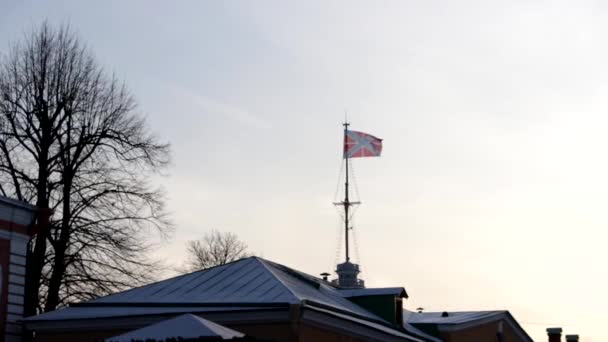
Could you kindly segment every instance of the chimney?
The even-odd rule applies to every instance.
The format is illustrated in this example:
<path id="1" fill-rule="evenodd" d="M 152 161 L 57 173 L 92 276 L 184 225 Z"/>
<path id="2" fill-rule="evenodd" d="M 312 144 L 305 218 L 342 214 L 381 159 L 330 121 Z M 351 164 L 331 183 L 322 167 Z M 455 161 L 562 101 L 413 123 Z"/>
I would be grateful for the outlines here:
<path id="1" fill-rule="evenodd" d="M 577 335 L 566 335 L 565 337 L 567 342 L 578 342 L 579 340 L 579 336 Z"/>
<path id="2" fill-rule="evenodd" d="M 562 329 L 563 328 L 557 327 L 553 328 L 547 328 L 546 330 L 548 334 L 549 340 L 549 342 L 559 342 L 561 341 L 561 337 Z"/>

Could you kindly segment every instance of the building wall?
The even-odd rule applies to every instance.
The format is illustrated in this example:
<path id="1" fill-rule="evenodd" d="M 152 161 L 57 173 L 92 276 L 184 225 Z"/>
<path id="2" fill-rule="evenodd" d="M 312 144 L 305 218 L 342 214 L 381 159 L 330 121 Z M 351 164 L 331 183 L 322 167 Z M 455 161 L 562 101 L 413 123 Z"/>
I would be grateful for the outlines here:
<path id="1" fill-rule="evenodd" d="M 285 323 L 253 324 L 222 324 L 229 328 L 242 333 L 248 336 L 271 341 L 282 342 L 299 341 L 298 337 L 297 326 L 293 325 L 289 322 L 284 322 Z"/>
<path id="2" fill-rule="evenodd" d="M 10 240 L 0 238 L 0 336 L 4 335 L 6 328 L 6 324 L 8 293 L 8 282 L 10 259 Z"/>
<path id="3" fill-rule="evenodd" d="M 127 332 L 137 329 L 139 327 L 133 327 L 128 329 L 81 330 L 75 329 L 68 331 L 46 331 L 37 333 L 36 342 L 102 342 L 107 338 L 120 335 Z M 222 325 L 243 333 L 248 336 L 252 336 L 260 339 L 279 342 L 286 342 L 299 341 L 297 333 L 289 323 L 270 323 L 266 324 L 262 323 L 250 324 L 222 324 Z M 326 340 L 317 340 L 321 342 Z"/>
<path id="4" fill-rule="evenodd" d="M 336 326 L 332 323 L 328 325 L 321 325 L 317 322 L 309 322 L 300 320 L 292 321 L 285 320 L 281 321 L 270 321 L 266 322 L 260 321 L 252 322 L 251 319 L 231 322 L 214 320 L 211 316 L 205 318 L 260 340 L 282 342 L 332 342 L 403 341 L 403 339 L 386 336 L 382 334 L 372 333 L 364 328 L 354 328 L 344 325 Z M 38 329 L 36 342 L 100 342 L 107 338 L 125 333 L 156 322 L 149 320 L 145 323 L 137 318 L 111 318 L 113 319 L 83 320 L 76 320 L 59 328 L 57 324 L 50 325 L 45 329 Z M 376 336 L 368 338 L 362 336 Z M 116 328 L 122 324 L 120 329 Z"/>
<path id="5" fill-rule="evenodd" d="M 493 322 L 458 331 L 450 332 L 441 332 L 440 335 L 445 342 L 459 342 L 482 341 L 497 341 L 497 335 L 499 323 L 497 322 Z M 505 322 L 503 325 L 503 342 L 520 342 L 522 341 L 511 327 Z"/>
<path id="6" fill-rule="evenodd" d="M 294 331 L 292 326 L 288 323 L 278 324 L 257 324 L 253 325 L 241 324 L 227 324 L 226 326 L 230 328 L 259 339 L 278 342 L 365 342 L 365 340 L 359 339 L 330 331 L 311 326 L 301 325 L 297 326 L 297 331 Z M 125 333 L 131 330 L 106 330 L 104 331 L 59 332 L 39 334 L 35 342 L 102 342 L 107 338 Z"/>
<path id="7" fill-rule="evenodd" d="M 365 342 L 365 340 L 359 339 L 349 336 L 328 330 L 316 327 L 302 324 L 299 329 L 299 342 L 315 342 L 319 341 L 336 342 Z"/>
<path id="8" fill-rule="evenodd" d="M 401 298 L 391 295 L 375 295 L 371 296 L 361 296 L 349 298 L 349 300 L 357 304 L 384 319 L 394 324 L 402 321 L 401 315 L 403 311 Z"/>
<path id="9" fill-rule="evenodd" d="M 97 331 L 75 332 L 49 333 L 41 334 L 36 337 L 35 341 L 38 342 L 104 342 L 106 338 L 119 335 L 128 332 L 123 330 L 106 330 L 104 331 Z"/>
<path id="10" fill-rule="evenodd" d="M 0 339 L 9 342 L 17 342 L 21 340 L 22 325 L 18 322 L 23 318 L 23 300 L 25 280 L 25 269 L 27 245 L 29 238 L 26 234 L 28 226 L 31 222 L 33 217 L 33 207 L 0 196 L 0 335 Z"/>

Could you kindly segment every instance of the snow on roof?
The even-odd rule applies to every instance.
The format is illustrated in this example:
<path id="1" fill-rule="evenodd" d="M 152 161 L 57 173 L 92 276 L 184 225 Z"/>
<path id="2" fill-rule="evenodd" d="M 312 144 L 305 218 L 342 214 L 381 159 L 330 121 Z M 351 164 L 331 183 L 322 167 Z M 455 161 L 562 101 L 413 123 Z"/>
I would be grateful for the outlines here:
<path id="1" fill-rule="evenodd" d="M 498 311 L 471 311 L 451 312 L 447 312 L 447 316 L 443 318 L 444 312 L 423 312 L 421 313 L 408 311 L 404 311 L 404 320 L 411 324 L 462 324 L 494 317 L 502 316 L 508 312 L 505 310 Z"/>
<path id="2" fill-rule="evenodd" d="M 389 287 L 385 288 L 370 288 L 348 289 L 340 289 L 339 291 L 343 296 L 348 298 L 351 297 L 365 296 L 386 295 L 391 295 L 398 296 L 404 298 L 408 298 L 406 291 L 403 287 Z"/>
<path id="3" fill-rule="evenodd" d="M 134 340 L 146 340 L 150 339 L 157 340 L 164 340 L 170 338 L 176 338 L 180 337 L 185 338 L 210 337 L 220 337 L 223 339 L 231 339 L 235 337 L 243 337 L 244 334 L 191 314 L 185 314 L 158 323 L 117 336 L 106 339 L 106 342 L 130 342 Z"/>

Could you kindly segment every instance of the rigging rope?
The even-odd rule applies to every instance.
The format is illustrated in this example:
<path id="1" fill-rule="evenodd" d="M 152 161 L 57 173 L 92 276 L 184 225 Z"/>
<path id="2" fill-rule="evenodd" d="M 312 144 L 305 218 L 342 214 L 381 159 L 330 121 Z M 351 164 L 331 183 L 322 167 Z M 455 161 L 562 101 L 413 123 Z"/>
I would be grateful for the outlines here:
<path id="1" fill-rule="evenodd" d="M 337 184 L 336 184 L 334 196 L 334 201 L 337 202 L 338 200 L 338 194 L 340 190 L 342 181 L 342 175 L 344 168 L 345 164 L 345 160 L 343 157 L 341 160 L 341 164 L 338 176 Z"/>
<path id="2" fill-rule="evenodd" d="M 350 175 L 352 180 L 351 184 L 355 185 L 354 186 L 354 201 L 360 201 L 360 198 L 358 184 L 355 169 L 353 163 L 349 161 L 349 170 L 351 170 Z M 353 205 L 353 208 L 349 216 L 349 220 L 354 220 L 354 216 L 355 214 L 358 210 L 360 206 L 361 205 Z"/>
<path id="3" fill-rule="evenodd" d="M 332 269 L 339 263 L 340 257 L 342 253 L 342 244 L 344 229 L 343 231 L 343 226 L 340 222 L 337 226 L 337 233 L 336 248 L 336 252 L 334 262 L 332 266 L 331 264 L 330 270 L 334 270 Z"/>
<path id="4" fill-rule="evenodd" d="M 343 185 L 345 177 L 344 172 L 346 161 L 349 163 L 348 167 L 350 180 L 349 184 L 353 185 L 353 190 L 351 201 L 356 203 L 360 198 L 359 189 L 354 166 L 351 160 L 342 158 L 340 169 L 334 195 L 334 203 L 341 203 L 343 199 L 339 198 L 341 192 L 344 188 Z M 344 211 L 339 208 L 340 206 L 336 204 L 335 208 L 341 219 L 341 221 L 338 225 L 338 230 L 336 244 L 336 251 L 334 265 L 338 264 L 343 249 L 344 231 L 344 227 L 342 224 L 345 218 Z M 351 228 L 355 260 L 360 264 L 361 263 L 361 259 L 357 234 L 355 228 L 355 221 L 354 217 L 360 206 L 358 205 L 352 204 L 349 214 L 349 221 L 352 222 Z"/>
<path id="5" fill-rule="evenodd" d="M 338 180 L 336 186 L 334 196 L 334 203 L 340 202 L 340 199 L 338 198 L 340 190 L 341 190 L 341 186 L 343 178 L 342 175 L 345 165 L 345 160 L 346 159 L 342 158 L 341 165 L 338 176 Z M 333 205 L 341 219 L 344 220 L 344 216 L 343 211 L 340 210 L 337 205 Z"/>
<path id="6" fill-rule="evenodd" d="M 337 226 L 336 242 L 335 244 L 336 248 L 335 253 L 334 264 L 330 268 L 333 272 L 333 269 L 338 262 L 340 258 L 342 251 L 342 242 L 344 235 L 343 227 L 342 223 L 344 219 L 344 213 L 339 209 L 337 205 L 334 205 L 334 207 L 341 219 Z M 343 179 L 342 175 L 345 167 L 345 159 L 342 157 L 340 169 L 338 174 L 338 178 L 334 194 L 334 203 L 340 202 L 339 195 L 340 190 Z"/>
<path id="7" fill-rule="evenodd" d="M 358 238 L 357 231 L 356 229 L 352 229 L 353 242 L 355 253 L 355 257 L 358 264 L 361 265 L 362 263 L 360 255 Z"/>

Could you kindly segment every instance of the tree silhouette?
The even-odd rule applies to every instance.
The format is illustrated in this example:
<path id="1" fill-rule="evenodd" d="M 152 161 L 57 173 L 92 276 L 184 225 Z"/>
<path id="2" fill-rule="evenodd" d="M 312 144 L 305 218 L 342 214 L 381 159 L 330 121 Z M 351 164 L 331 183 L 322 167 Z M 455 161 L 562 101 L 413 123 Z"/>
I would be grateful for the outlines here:
<path id="1" fill-rule="evenodd" d="M 188 251 L 189 257 L 184 272 L 191 272 L 225 264 L 231 262 L 253 255 L 247 251 L 247 244 L 238 239 L 236 234 L 228 232 L 221 232 L 217 230 L 214 230 L 204 235 L 202 239 L 188 242 Z"/>
<path id="2" fill-rule="evenodd" d="M 126 86 L 113 75 L 107 73 L 97 64 L 92 54 L 80 41 L 70 28 L 65 26 L 56 29 L 45 23 L 12 47 L 0 64 L 0 193 L 33 203 L 39 208 L 50 208 L 54 211 L 49 228 L 39 233 L 27 253 L 25 316 L 34 315 L 38 310 L 48 311 L 68 302 L 84 300 L 146 282 L 154 275 L 157 265 L 146 257 L 152 232 L 166 234 L 172 229 L 164 208 L 164 193 L 148 184 L 149 177 L 162 171 L 169 162 L 169 146 L 150 133 L 144 118 L 136 114 L 136 103 Z"/>

